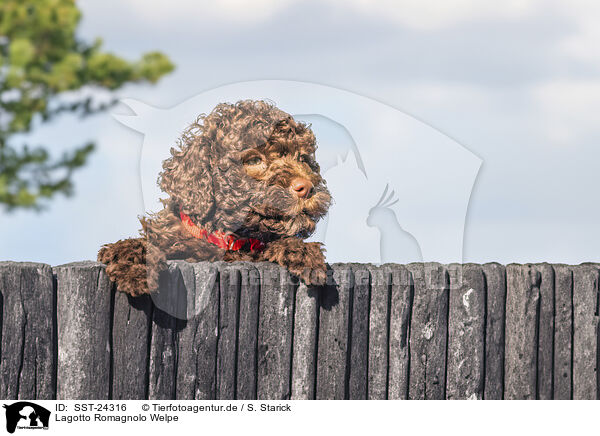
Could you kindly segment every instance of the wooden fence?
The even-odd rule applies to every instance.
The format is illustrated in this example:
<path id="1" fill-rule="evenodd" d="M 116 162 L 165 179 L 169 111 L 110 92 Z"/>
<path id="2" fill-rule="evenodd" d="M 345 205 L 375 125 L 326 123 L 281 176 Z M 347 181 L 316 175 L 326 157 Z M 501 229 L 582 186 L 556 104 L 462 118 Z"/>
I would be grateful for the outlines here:
<path id="1" fill-rule="evenodd" d="M 323 290 L 298 284 L 285 270 L 268 263 L 189 263 L 173 261 L 162 279 L 160 293 L 135 299 L 114 290 L 101 263 L 84 262 L 55 267 L 33 263 L 0 262 L 0 399 L 473 399 L 597 399 L 599 395 L 598 365 L 598 284 L 600 265 L 590 263 L 577 266 L 541 264 L 526 265 L 424 264 L 396 265 L 332 264 L 329 283 Z"/>

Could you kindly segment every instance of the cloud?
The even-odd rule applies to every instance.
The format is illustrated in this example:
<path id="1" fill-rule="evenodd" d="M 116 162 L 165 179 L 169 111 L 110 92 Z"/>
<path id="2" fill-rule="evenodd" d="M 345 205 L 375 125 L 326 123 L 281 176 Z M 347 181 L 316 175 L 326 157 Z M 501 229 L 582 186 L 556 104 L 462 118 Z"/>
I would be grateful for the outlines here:
<path id="1" fill-rule="evenodd" d="M 383 0 L 366 3 L 361 0 L 281 1 L 275 5 L 269 0 L 261 0 L 256 5 L 245 2 L 210 3 L 181 0 L 141 7 L 140 0 L 125 0 L 110 7 L 101 2 L 83 2 L 84 24 L 81 29 L 91 38 L 99 34 L 105 37 L 108 48 L 133 58 L 144 50 L 161 49 L 173 58 L 178 69 L 163 82 L 173 81 L 174 87 L 186 82 L 191 92 L 180 99 L 214 86 L 250 79 L 283 79 L 318 82 L 374 96 L 360 86 L 371 77 L 378 77 L 370 88 L 410 81 L 415 83 L 438 81 L 504 86 L 538 82 L 552 77 L 587 76 L 600 72 L 600 64 L 593 59 L 572 61 L 574 55 L 566 55 L 563 45 L 582 32 L 580 24 L 587 10 L 582 6 L 579 14 L 567 13 L 568 5 L 550 2 L 487 2 L 462 0 L 449 3 L 429 0 L 417 2 Z M 111 23 L 110 33 L 100 24 L 107 21 Z"/>
<path id="2" fill-rule="evenodd" d="M 592 0 L 575 0 L 567 2 L 561 3 L 560 12 L 571 20 L 577 23 L 576 29 L 559 43 L 558 48 L 564 54 L 571 57 L 576 60 L 591 62 L 598 64 L 600 60 L 597 54 L 600 41 L 600 27 L 598 23 L 600 19 L 600 3 Z"/>
<path id="3" fill-rule="evenodd" d="M 536 102 L 539 115 L 537 127 L 541 134 L 553 145 L 576 147 L 581 141 L 590 137 L 600 137 L 600 128 L 598 124 L 598 113 L 600 113 L 600 79 L 595 80 L 555 80 L 542 83 L 532 88 L 532 95 Z"/>
<path id="4" fill-rule="evenodd" d="M 386 20 L 392 20 L 410 28 L 425 30 L 434 30 L 457 25 L 467 21 L 495 19 L 509 20 L 518 19 L 534 12 L 540 2 L 536 0 L 509 0 L 500 2 L 473 0 L 454 0 L 450 1 L 428 0 L 374 0 L 329 0 L 338 5 L 349 5 L 364 14 L 375 15 Z"/>
<path id="5" fill-rule="evenodd" d="M 249 23 L 269 19 L 292 5 L 307 5 L 311 10 L 316 6 L 327 8 L 332 6 L 338 10 L 353 10 L 359 12 L 361 16 L 367 15 L 388 21 L 392 21 L 410 28 L 427 30 L 440 29 L 469 21 L 494 18 L 507 20 L 518 19 L 535 11 L 540 2 L 539 0 L 508 0 L 501 2 L 484 2 L 480 0 L 454 0 L 450 1 L 428 0 L 323 0 L 319 2 L 303 2 L 299 0 L 225 0 L 210 2 L 199 2 L 195 0 L 175 0 L 168 2 L 154 2 L 150 8 L 146 0 L 125 0 L 119 3 L 135 13 L 139 19 L 157 24 L 167 21 L 180 23 L 210 19 Z"/>
<path id="6" fill-rule="evenodd" d="M 211 20 L 219 20 L 245 22 L 261 21 L 270 18 L 297 0 L 230 0 L 208 1 L 186 0 L 174 0 L 167 2 L 153 2 L 150 7 L 146 0 L 126 0 L 121 3 L 141 20 L 157 24 L 166 22 L 177 23 L 186 23 Z"/>

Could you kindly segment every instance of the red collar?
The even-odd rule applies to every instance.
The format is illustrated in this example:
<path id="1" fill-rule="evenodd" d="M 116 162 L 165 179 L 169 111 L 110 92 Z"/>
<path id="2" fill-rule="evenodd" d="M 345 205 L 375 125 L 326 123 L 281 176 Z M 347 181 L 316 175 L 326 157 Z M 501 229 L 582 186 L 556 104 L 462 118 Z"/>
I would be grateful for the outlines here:
<path id="1" fill-rule="evenodd" d="M 252 238 L 243 238 L 237 239 L 232 235 L 217 231 L 210 234 L 205 230 L 200 228 L 195 224 L 192 221 L 189 216 L 182 212 L 179 213 L 184 227 L 192 236 L 198 239 L 203 239 L 223 249 L 227 250 L 238 251 L 247 244 L 249 244 L 249 250 L 260 252 L 265 248 L 265 244 L 260 240 Z"/>

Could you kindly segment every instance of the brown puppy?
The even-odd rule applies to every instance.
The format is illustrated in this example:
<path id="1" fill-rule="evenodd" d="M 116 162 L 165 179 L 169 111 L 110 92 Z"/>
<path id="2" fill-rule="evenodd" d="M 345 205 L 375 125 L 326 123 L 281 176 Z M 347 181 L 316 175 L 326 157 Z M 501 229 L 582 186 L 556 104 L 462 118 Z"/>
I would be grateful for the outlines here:
<path id="1" fill-rule="evenodd" d="M 159 272 L 166 268 L 166 259 L 182 259 L 190 262 L 225 260 L 273 261 L 285 267 L 308 284 L 323 285 L 326 279 L 326 267 L 321 244 L 303 242 L 315 229 L 316 222 L 327 212 L 331 199 L 315 159 L 316 141 L 311 129 L 267 102 L 247 100 L 232 104 L 219 104 L 208 116 L 201 116 L 190 125 L 179 140 L 179 149 L 171 149 L 172 156 L 164 162 L 158 185 L 168 196 L 160 212 L 142 219 L 141 237 L 123 240 L 101 247 L 97 259 L 106 264 L 109 277 L 117 283 L 119 289 L 132 295 L 140 295 L 157 289 Z"/>

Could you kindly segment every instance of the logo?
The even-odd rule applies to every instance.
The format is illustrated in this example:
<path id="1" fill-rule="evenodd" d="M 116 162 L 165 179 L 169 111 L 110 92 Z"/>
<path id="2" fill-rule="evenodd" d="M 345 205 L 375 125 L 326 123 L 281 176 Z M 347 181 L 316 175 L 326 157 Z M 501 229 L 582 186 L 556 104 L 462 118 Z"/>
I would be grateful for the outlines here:
<path id="1" fill-rule="evenodd" d="M 6 428 L 9 433 L 14 433 L 16 429 L 48 429 L 50 416 L 51 412 L 43 407 L 31 402 L 20 401 L 9 405 L 2 405 L 6 410 Z"/>

